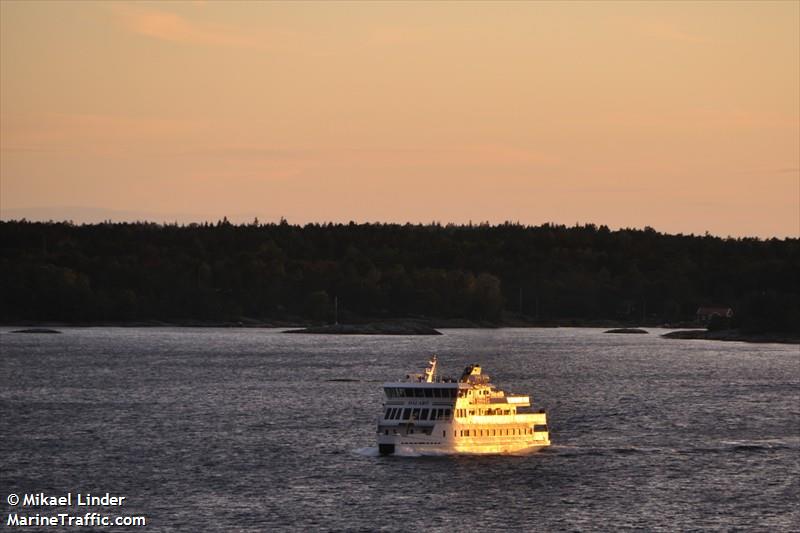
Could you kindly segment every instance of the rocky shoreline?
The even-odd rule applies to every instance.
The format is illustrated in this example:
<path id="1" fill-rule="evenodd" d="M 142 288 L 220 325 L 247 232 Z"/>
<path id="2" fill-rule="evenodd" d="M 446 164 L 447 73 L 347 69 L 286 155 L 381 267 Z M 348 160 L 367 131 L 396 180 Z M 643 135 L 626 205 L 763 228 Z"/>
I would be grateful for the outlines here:
<path id="1" fill-rule="evenodd" d="M 284 333 L 307 334 L 326 334 L 349 335 L 441 335 L 441 332 L 424 324 L 412 322 L 380 322 L 355 325 L 351 324 L 337 324 L 303 328 L 284 331 Z"/>
<path id="2" fill-rule="evenodd" d="M 768 332 L 760 333 L 756 333 L 742 332 L 738 330 L 722 330 L 718 331 L 698 330 L 681 330 L 667 333 L 661 335 L 662 337 L 670 339 L 709 340 L 722 341 L 734 341 L 756 343 L 771 343 L 800 344 L 800 336 L 789 333 L 772 333 Z"/>
<path id="3" fill-rule="evenodd" d="M 18 333 L 61 333 L 54 328 L 67 327 L 170 327 L 203 328 L 266 328 L 285 329 L 290 333 L 361 335 L 441 335 L 440 329 L 489 329 L 509 327 L 516 328 L 558 328 L 563 327 L 604 328 L 613 327 L 613 324 L 574 320 L 530 323 L 518 321 L 506 323 L 495 323 L 465 319 L 424 319 L 418 318 L 377 320 L 335 325 L 313 324 L 303 321 L 266 321 L 244 318 L 239 321 L 210 321 L 182 320 L 166 322 L 157 320 L 122 322 L 21 322 L 0 324 L 0 326 L 20 328 L 11 332 Z M 700 328 L 674 331 L 662 334 L 662 338 L 702 340 L 800 344 L 800 334 L 785 332 L 768 332 L 756 333 L 733 330 L 709 331 Z M 637 327 L 621 326 L 603 332 L 613 334 L 647 334 L 646 330 Z M 645 327 L 671 327 L 667 325 L 649 324 Z"/>

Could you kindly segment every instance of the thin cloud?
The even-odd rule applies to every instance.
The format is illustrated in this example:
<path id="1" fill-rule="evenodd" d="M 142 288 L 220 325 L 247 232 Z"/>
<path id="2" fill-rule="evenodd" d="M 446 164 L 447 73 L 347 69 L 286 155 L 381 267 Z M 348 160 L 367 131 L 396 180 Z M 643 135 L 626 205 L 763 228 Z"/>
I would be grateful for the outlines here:
<path id="1" fill-rule="evenodd" d="M 136 5 L 115 4 L 110 7 L 122 25 L 131 32 L 160 40 L 190 44 L 245 48 L 254 48 L 259 47 L 263 44 L 256 36 L 244 34 L 239 30 L 223 25 L 191 21 L 175 13 Z"/>
<path id="2" fill-rule="evenodd" d="M 712 40 L 702 36 L 692 34 L 670 24 L 658 22 L 649 22 L 641 24 L 639 30 L 647 36 L 653 37 L 661 40 L 697 44 L 704 44 L 711 43 Z"/>
<path id="3" fill-rule="evenodd" d="M 629 31 L 650 39 L 690 44 L 713 44 L 715 41 L 707 36 L 689 32 L 673 23 L 665 21 L 661 21 L 632 16 L 618 16 L 613 18 L 619 22 L 628 27 Z"/>

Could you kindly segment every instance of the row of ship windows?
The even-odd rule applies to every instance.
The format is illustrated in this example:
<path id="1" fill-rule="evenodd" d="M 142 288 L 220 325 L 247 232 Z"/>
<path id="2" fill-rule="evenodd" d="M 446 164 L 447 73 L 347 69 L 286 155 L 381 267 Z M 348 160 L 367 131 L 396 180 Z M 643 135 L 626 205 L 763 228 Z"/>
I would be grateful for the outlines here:
<path id="1" fill-rule="evenodd" d="M 390 408 L 386 410 L 384 418 L 388 420 L 434 420 L 449 419 L 452 413 L 451 409 L 408 408 Z"/>
<path id="2" fill-rule="evenodd" d="M 498 409 L 500 408 L 492 409 L 488 409 L 456 409 L 456 417 L 462 417 L 478 415 L 505 415 L 514 414 L 508 409 Z"/>
<path id="3" fill-rule="evenodd" d="M 509 429 L 485 429 L 460 430 L 460 437 L 478 436 L 482 437 L 487 436 L 520 435 L 527 434 L 531 435 L 535 432 L 533 428 L 513 428 Z"/>
<path id="4" fill-rule="evenodd" d="M 453 388 L 406 388 L 386 387 L 385 391 L 388 398 L 403 398 L 407 397 L 426 398 L 457 398 L 457 389 Z"/>
<path id="5" fill-rule="evenodd" d="M 459 436 L 462 437 L 492 436 L 515 435 L 531 435 L 535 433 L 548 431 L 547 425 L 536 425 L 532 428 L 493 429 L 485 429 L 459 430 Z M 385 435 L 389 435 L 389 429 L 384 430 Z M 393 429 L 393 434 L 398 434 L 397 429 Z M 446 431 L 443 431 L 441 436 L 446 437 Z M 411 429 L 409 433 L 413 434 L 415 430 Z"/>

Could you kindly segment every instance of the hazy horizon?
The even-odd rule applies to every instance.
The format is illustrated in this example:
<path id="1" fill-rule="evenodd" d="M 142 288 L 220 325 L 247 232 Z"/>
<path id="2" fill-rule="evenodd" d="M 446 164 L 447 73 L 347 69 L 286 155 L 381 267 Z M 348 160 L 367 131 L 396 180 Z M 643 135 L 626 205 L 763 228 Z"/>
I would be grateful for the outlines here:
<path id="1" fill-rule="evenodd" d="M 617 228 L 651 226 L 660 232 L 760 238 L 800 237 L 800 2 L 659 3 L 605 2 L 585 3 L 322 3 L 239 2 L 85 3 L 3 1 L 0 12 L 0 219 L 90 221 L 142 219 L 159 222 L 248 221 L 331 222 L 465 223 L 518 221 L 525 225 L 590 223 Z"/>

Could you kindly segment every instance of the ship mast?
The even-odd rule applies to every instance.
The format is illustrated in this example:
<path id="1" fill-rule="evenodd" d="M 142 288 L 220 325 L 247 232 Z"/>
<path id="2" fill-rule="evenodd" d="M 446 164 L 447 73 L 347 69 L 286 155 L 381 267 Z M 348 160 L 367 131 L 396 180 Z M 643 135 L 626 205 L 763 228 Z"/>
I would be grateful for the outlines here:
<path id="1" fill-rule="evenodd" d="M 436 355 L 433 355 L 432 359 L 429 361 L 430 367 L 426 368 L 425 372 L 426 382 L 430 383 L 434 382 L 435 378 L 436 368 L 437 364 L 437 360 Z"/>

